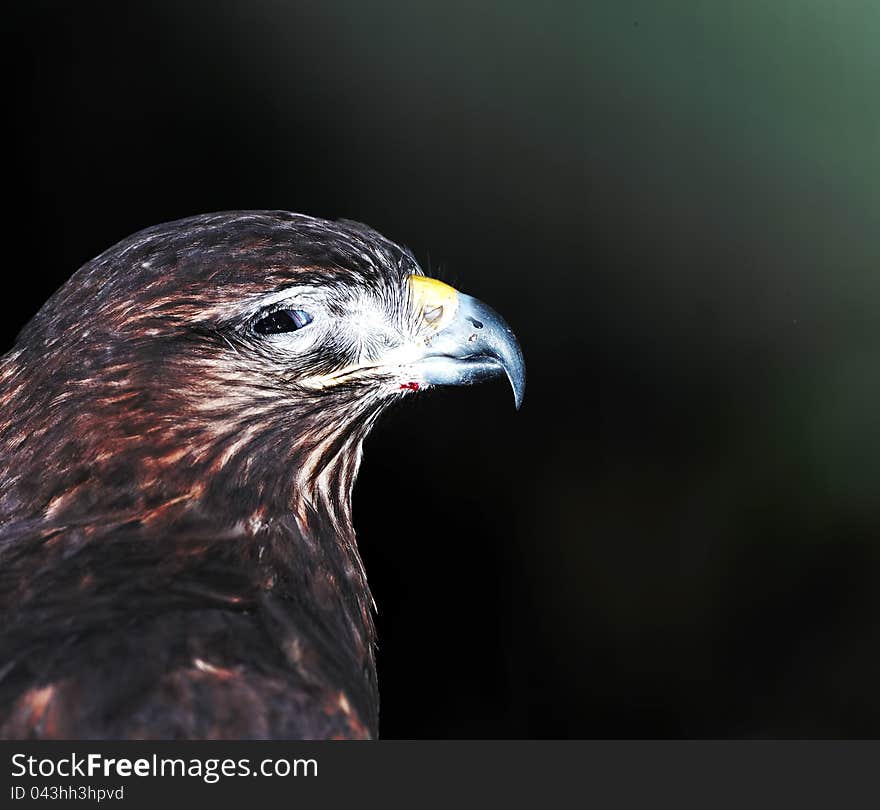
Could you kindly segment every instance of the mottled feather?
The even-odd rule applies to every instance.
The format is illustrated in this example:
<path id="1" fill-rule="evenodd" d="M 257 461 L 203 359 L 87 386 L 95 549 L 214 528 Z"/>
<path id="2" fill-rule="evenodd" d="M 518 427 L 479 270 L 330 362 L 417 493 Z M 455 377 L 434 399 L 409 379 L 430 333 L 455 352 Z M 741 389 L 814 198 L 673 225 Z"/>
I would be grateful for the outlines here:
<path id="1" fill-rule="evenodd" d="M 364 437 L 390 398 L 371 396 L 356 379 L 323 391 L 302 382 L 369 356 L 369 344 L 340 332 L 294 360 L 249 337 L 248 321 L 268 299 L 305 286 L 323 296 L 322 305 L 344 307 L 354 298 L 378 302 L 390 323 L 406 329 L 405 279 L 419 271 L 411 255 L 362 224 L 326 221 L 283 212 L 235 212 L 197 217 L 148 229 L 125 240 L 81 268 L 45 305 L 0 364 L 0 735 L 13 738 L 274 738 L 375 737 L 379 727 L 371 598 L 351 523 L 350 498 Z"/>

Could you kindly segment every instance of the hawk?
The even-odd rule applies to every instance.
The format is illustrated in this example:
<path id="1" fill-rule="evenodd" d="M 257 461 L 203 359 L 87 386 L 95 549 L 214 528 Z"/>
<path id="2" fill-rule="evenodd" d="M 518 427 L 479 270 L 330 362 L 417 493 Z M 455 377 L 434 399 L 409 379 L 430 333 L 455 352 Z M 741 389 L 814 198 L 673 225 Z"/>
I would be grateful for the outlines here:
<path id="1" fill-rule="evenodd" d="M 379 734 L 372 600 L 352 527 L 351 495 L 367 433 L 389 404 L 434 385 L 463 385 L 506 374 L 519 407 L 525 383 L 523 356 L 511 329 L 489 306 L 423 274 L 411 253 L 364 225 L 277 211 L 206 214 L 145 229 L 112 247 L 76 272 L 25 327 L 0 363 L 0 734 L 5 738 L 265 739 L 370 738 Z"/>

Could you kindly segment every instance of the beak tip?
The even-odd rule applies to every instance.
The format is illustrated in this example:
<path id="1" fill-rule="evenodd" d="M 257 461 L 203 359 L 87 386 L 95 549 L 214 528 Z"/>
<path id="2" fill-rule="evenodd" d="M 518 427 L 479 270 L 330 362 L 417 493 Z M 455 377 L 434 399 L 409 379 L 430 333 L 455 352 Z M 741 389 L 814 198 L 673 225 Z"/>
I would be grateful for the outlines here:
<path id="1" fill-rule="evenodd" d="M 524 399 L 525 383 L 525 370 L 521 361 L 515 370 L 505 369 L 513 391 L 515 408 L 518 412 L 520 410 Z"/>

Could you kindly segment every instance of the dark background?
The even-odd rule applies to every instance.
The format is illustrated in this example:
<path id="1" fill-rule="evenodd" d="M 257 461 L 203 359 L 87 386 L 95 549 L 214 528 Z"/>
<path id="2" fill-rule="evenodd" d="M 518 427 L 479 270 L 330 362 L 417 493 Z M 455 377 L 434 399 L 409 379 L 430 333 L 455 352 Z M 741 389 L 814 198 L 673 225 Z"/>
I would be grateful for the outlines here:
<path id="1" fill-rule="evenodd" d="M 521 337 L 530 376 L 524 408 L 516 414 L 504 385 L 433 392 L 394 410 L 371 436 L 355 497 L 355 522 L 379 609 L 382 734 L 389 737 L 880 736 L 878 616 L 880 612 L 880 381 L 877 374 L 880 196 L 880 9 L 874 4 L 784 0 L 730 3 L 636 2 L 187 2 L 15 4 L 4 12 L 14 72 L 7 74 L 5 178 L 4 345 L 78 265 L 144 226 L 205 211 L 269 207 L 362 220 L 413 249 L 424 268 L 496 306 Z"/>

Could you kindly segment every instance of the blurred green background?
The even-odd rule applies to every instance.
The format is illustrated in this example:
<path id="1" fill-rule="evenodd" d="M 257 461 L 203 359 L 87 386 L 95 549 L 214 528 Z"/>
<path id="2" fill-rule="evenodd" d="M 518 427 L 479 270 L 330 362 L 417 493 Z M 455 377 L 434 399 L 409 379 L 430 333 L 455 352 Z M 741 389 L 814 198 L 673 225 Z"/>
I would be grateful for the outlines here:
<path id="1" fill-rule="evenodd" d="M 242 208 L 278 208 L 362 220 L 413 249 L 425 269 L 488 301 L 506 317 L 522 340 L 530 375 L 525 405 L 517 415 L 503 386 L 430 393 L 393 411 L 369 440 L 355 502 L 355 522 L 379 609 L 382 734 L 391 737 L 877 736 L 880 732 L 880 638 L 880 456 L 878 351 L 880 272 L 880 5 L 868 2 L 490 2 L 160 2 L 146 4 L 37 2 L 8 9 L 7 36 L 15 59 L 5 124 L 16 145 L 7 152 L 5 346 L 45 298 L 83 262 L 136 229 L 198 212 Z"/>

